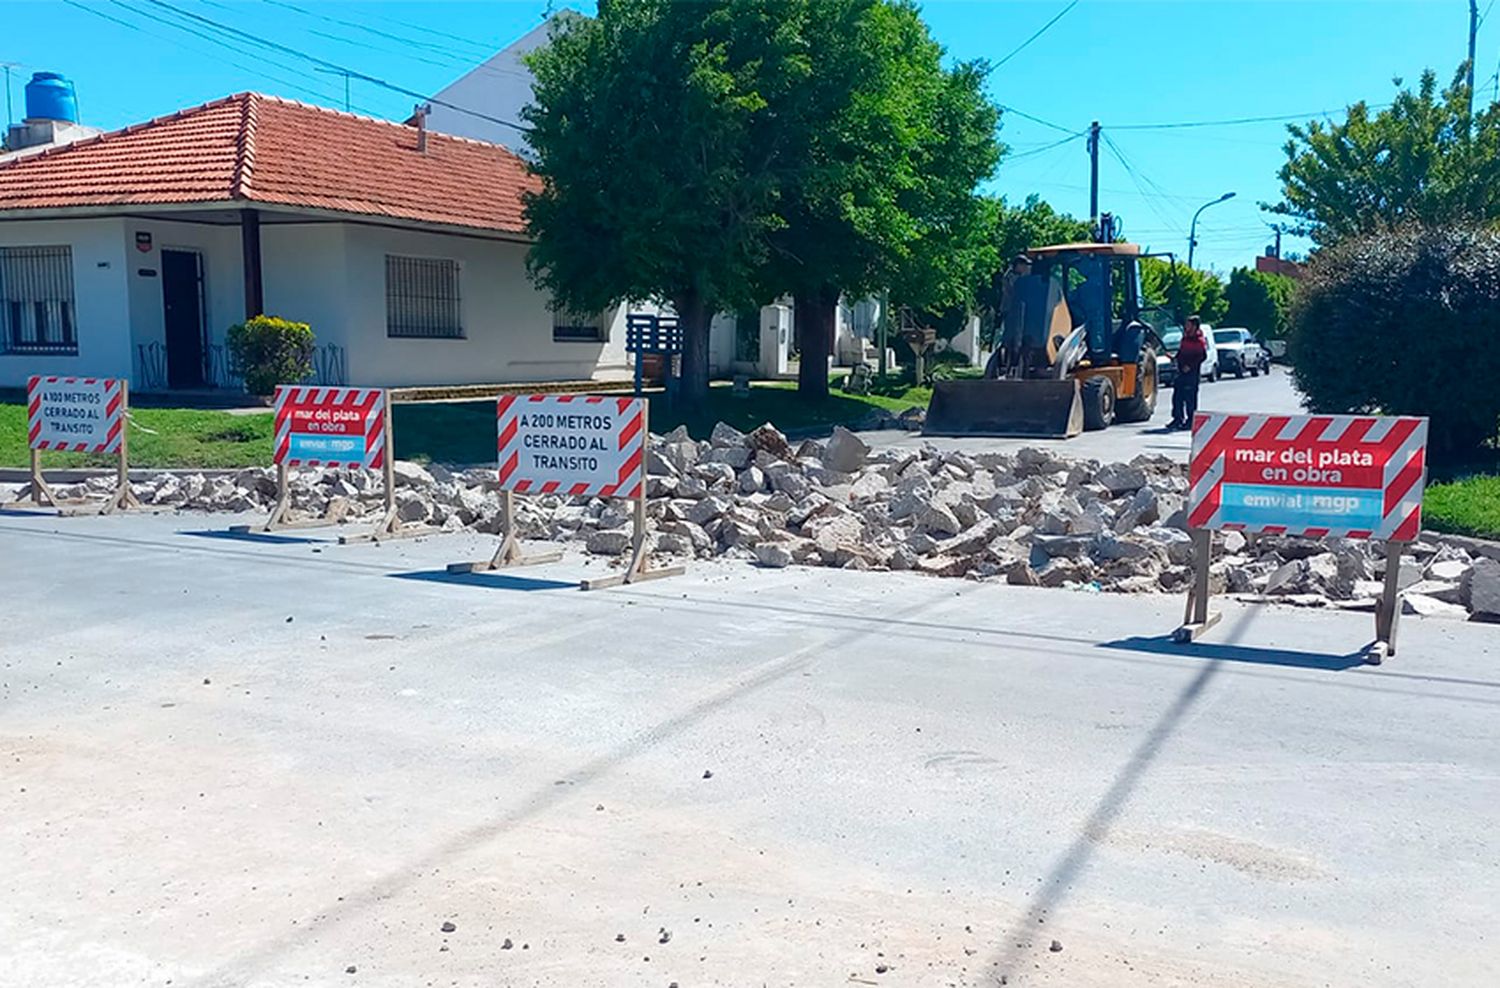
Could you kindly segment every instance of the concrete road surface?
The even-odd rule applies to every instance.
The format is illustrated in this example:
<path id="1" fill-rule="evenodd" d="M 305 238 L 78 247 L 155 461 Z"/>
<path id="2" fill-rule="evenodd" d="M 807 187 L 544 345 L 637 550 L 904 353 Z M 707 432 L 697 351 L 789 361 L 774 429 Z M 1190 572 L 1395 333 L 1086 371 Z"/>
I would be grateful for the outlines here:
<path id="1" fill-rule="evenodd" d="M 1408 619 L 1399 656 L 1377 669 L 1350 657 L 1370 637 L 1370 616 L 1231 606 L 1211 641 L 1183 649 L 1163 642 L 1182 601 L 1028 589 L 884 574 L 700 564 L 684 578 L 586 595 L 574 589 L 581 560 L 509 574 L 448 578 L 442 564 L 489 551 L 487 540 L 460 536 L 383 547 L 221 537 L 226 520 L 167 516 L 61 520 L 0 516 L 0 984 L 19 986 L 655 986 L 1020 985 L 1081 986 L 1492 986 L 1500 983 L 1495 907 L 1500 900 L 1500 635 L 1495 627 Z"/>
<path id="2" fill-rule="evenodd" d="M 1161 392 L 1155 415 L 1148 423 L 1118 423 L 1100 432 L 1087 432 L 1068 440 L 1007 439 L 983 437 L 941 438 L 893 430 L 860 433 L 865 442 L 883 448 L 917 448 L 927 442 L 943 449 L 963 449 L 975 451 L 1013 451 L 1025 446 L 1045 446 L 1077 458 L 1110 461 L 1126 461 L 1141 453 L 1164 454 L 1185 460 L 1190 446 L 1189 432 L 1169 432 L 1166 428 L 1171 418 L 1171 390 Z M 1200 410 L 1263 413 L 1302 414 L 1301 398 L 1292 385 L 1290 374 L 1281 365 L 1274 365 L 1269 376 L 1239 379 L 1231 378 L 1200 385 Z"/>

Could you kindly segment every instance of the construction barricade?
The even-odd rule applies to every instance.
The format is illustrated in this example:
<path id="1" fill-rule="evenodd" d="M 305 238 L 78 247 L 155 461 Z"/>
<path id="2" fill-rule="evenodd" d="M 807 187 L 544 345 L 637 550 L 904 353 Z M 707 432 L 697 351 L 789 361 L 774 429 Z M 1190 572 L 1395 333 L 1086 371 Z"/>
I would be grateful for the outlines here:
<path id="1" fill-rule="evenodd" d="M 429 526 L 402 524 L 395 501 L 394 457 L 389 396 L 385 389 L 286 385 L 277 387 L 274 402 L 274 458 L 278 498 L 266 522 L 258 526 L 242 525 L 229 529 L 237 534 L 323 527 L 342 523 L 347 515 L 348 501 L 334 499 L 323 516 L 293 520 L 290 490 L 292 468 L 346 468 L 382 472 L 384 508 L 381 520 L 368 532 L 339 535 L 340 544 L 410 537 L 434 532 Z"/>
<path id="2" fill-rule="evenodd" d="M 141 507 L 130 486 L 127 429 L 129 386 L 126 379 L 30 376 L 27 387 L 27 414 L 30 478 L 29 499 L 18 501 L 5 507 L 56 508 L 62 515 L 107 514 L 117 509 Z M 59 498 L 44 478 L 41 465 L 41 452 L 50 451 L 115 455 L 117 459 L 116 487 L 106 501 Z"/>
<path id="3" fill-rule="evenodd" d="M 1376 634 L 1365 660 L 1375 665 L 1395 652 L 1400 607 L 1398 578 L 1402 551 L 1419 535 L 1426 474 L 1427 419 L 1412 417 L 1238 414 L 1198 413 L 1193 424 L 1187 523 L 1194 545 L 1194 575 L 1184 622 L 1173 637 L 1180 641 L 1193 641 L 1218 622 L 1219 615 L 1209 609 L 1212 531 L 1223 530 L 1317 538 L 1381 539 L 1386 543 L 1384 585 L 1376 610 Z"/>
<path id="4" fill-rule="evenodd" d="M 682 574 L 682 566 L 652 568 L 648 566 L 646 495 L 646 444 L 649 437 L 647 403 L 643 398 L 535 394 L 500 396 L 497 400 L 498 481 L 501 494 L 501 545 L 489 561 L 453 563 L 447 568 L 450 573 L 480 572 L 511 566 L 554 561 L 562 557 L 560 551 L 526 557 L 521 551 L 515 524 L 514 495 L 556 494 L 574 497 L 620 498 L 634 500 L 630 558 L 622 574 L 582 581 L 581 589 L 589 590 Z"/>

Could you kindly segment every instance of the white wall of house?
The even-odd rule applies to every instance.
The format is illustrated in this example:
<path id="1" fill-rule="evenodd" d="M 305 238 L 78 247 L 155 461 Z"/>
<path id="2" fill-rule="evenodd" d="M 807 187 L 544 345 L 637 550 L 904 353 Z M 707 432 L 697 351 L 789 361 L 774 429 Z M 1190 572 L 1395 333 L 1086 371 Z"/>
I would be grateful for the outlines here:
<path id="1" fill-rule="evenodd" d="M 22 221 L 0 221 L 0 246 L 67 246 L 71 248 L 75 321 L 78 350 L 77 356 L 48 356 L 0 352 L 0 386 L 20 388 L 31 374 L 128 377 L 132 368 L 126 274 L 133 259 L 126 254 L 122 220 L 116 218 Z"/>
<path id="2" fill-rule="evenodd" d="M 348 376 L 351 385 L 428 385 L 593 379 L 597 374 L 625 368 L 623 313 L 615 313 L 607 342 L 554 341 L 549 297 L 530 282 L 524 266 L 526 245 L 478 238 L 351 224 L 345 228 L 344 274 Z M 405 339 L 388 337 L 386 323 L 385 268 L 387 254 L 453 260 L 459 265 L 463 339 Z"/>

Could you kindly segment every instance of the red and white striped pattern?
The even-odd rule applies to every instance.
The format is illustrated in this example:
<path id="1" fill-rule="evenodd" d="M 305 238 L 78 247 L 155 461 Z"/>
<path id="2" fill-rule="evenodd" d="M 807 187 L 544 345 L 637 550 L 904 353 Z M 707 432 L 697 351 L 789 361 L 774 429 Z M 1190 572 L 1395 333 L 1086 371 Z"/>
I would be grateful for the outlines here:
<path id="1" fill-rule="evenodd" d="M 1300 416 L 1209 412 L 1196 415 L 1193 426 L 1188 523 L 1191 528 L 1234 529 L 1317 538 L 1329 536 L 1368 539 L 1413 540 L 1420 532 L 1422 499 L 1426 477 L 1427 418 L 1407 417 L 1328 415 Z M 1333 449 L 1370 453 L 1380 477 L 1379 489 L 1383 492 L 1383 520 L 1377 528 L 1291 527 L 1284 525 L 1266 525 L 1254 528 L 1221 522 L 1220 497 L 1230 450 L 1248 446 L 1281 450 L 1288 447 Z M 1315 493 L 1336 492 L 1342 488 L 1314 483 L 1295 484 Z"/>
<path id="2" fill-rule="evenodd" d="M 121 379 L 42 376 L 28 377 L 28 444 L 31 449 L 110 454 L 119 452 L 125 416 L 125 406 Z M 88 442 L 52 434 L 44 410 L 44 404 L 49 408 L 75 406 L 70 402 L 46 402 L 43 398 L 54 388 L 97 396 L 97 400 L 77 407 L 102 407 L 102 417 Z"/>
<path id="3" fill-rule="evenodd" d="M 645 479 L 645 399 L 578 395 L 501 395 L 497 401 L 497 437 L 498 477 L 501 488 L 519 493 L 630 498 L 642 497 Z M 535 417 L 564 416 L 571 414 L 607 420 L 607 428 L 583 430 L 573 433 L 598 440 L 606 448 L 586 452 L 597 464 L 594 469 L 572 469 L 538 464 L 535 453 L 551 451 L 535 445 L 537 437 L 568 433 L 565 427 L 537 426 Z M 560 451 L 560 455 L 569 456 L 571 451 Z"/>
<path id="4" fill-rule="evenodd" d="M 383 469 L 388 445 L 385 429 L 386 391 L 381 389 L 337 388 L 301 386 L 278 386 L 275 395 L 275 412 L 274 463 L 291 467 L 339 467 Z M 331 411 L 337 410 L 359 410 L 359 430 L 342 435 L 363 436 L 361 455 L 329 458 L 296 458 L 291 450 L 295 411 Z M 299 428 L 298 433 L 324 438 L 341 434 L 303 432 Z"/>

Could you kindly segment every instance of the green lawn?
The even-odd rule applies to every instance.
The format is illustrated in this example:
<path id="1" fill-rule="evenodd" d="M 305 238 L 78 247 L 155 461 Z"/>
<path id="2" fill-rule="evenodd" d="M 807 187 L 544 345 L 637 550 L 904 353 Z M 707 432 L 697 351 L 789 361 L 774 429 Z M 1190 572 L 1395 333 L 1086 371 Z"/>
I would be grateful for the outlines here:
<path id="1" fill-rule="evenodd" d="M 136 408 L 131 411 L 128 439 L 132 467 L 231 467 L 270 463 L 272 420 L 271 414 L 233 415 L 226 412 L 167 408 Z M 25 408 L 19 404 L 0 404 L 0 466 L 13 467 L 25 466 L 28 461 Z M 82 454 L 43 452 L 43 469 L 88 466 L 112 466 L 113 457 Z"/>
<path id="2" fill-rule="evenodd" d="M 1476 475 L 1448 483 L 1435 484 L 1428 487 L 1424 501 L 1424 521 L 1427 527 L 1439 531 L 1491 539 L 1500 539 L 1500 475 Z"/>
<path id="3" fill-rule="evenodd" d="M 910 407 L 927 405 L 931 389 L 886 385 L 878 395 L 856 396 L 833 390 L 826 402 L 811 404 L 801 401 L 792 382 L 756 384 L 745 397 L 735 397 L 727 384 L 713 387 L 706 412 L 691 416 L 678 415 L 659 395 L 651 400 L 651 430 L 660 433 L 685 423 L 693 435 L 704 439 L 719 420 L 746 431 L 768 420 L 789 433 L 857 422 L 875 406 L 898 412 Z M 230 467 L 271 464 L 272 414 L 232 415 L 226 412 L 165 408 L 133 408 L 128 434 L 132 467 Z M 467 402 L 396 403 L 392 409 L 397 458 L 427 462 L 470 464 L 489 463 L 495 456 L 494 401 L 480 400 Z M 27 463 L 25 409 L 21 404 L 0 403 L 0 466 L 19 467 Z M 110 457 L 75 454 L 43 453 L 43 468 L 113 465 Z"/>

